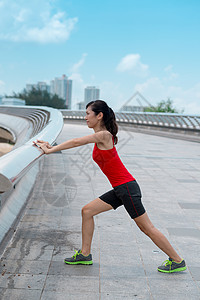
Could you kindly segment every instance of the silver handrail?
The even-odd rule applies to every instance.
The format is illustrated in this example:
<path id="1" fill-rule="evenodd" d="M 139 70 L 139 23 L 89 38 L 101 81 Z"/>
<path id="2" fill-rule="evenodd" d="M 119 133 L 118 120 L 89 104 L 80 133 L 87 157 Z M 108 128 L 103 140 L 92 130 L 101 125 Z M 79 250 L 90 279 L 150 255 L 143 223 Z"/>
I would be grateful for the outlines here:
<path id="1" fill-rule="evenodd" d="M 61 131 L 63 126 L 63 117 L 60 111 L 52 108 L 46 107 L 26 107 L 26 113 L 28 109 L 32 110 L 34 109 L 38 115 L 38 119 L 37 126 L 38 132 L 33 136 L 25 143 L 17 148 L 6 154 L 0 157 L 0 193 L 5 192 L 13 188 L 16 184 L 24 175 L 43 155 L 43 151 L 39 148 L 33 145 L 32 141 L 38 139 L 47 141 L 52 145 Z M 45 118 L 46 122 L 40 118 L 41 110 L 43 115 L 45 115 L 44 120 Z M 39 126 L 43 121 L 43 128 Z M 31 116 L 30 120 L 34 122 L 31 118 L 36 118 Z M 5 115 L 9 111 L 4 111 Z M 22 107 L 20 111 L 23 111 Z M 25 118 L 25 115 L 21 116 Z M 27 115 L 29 114 L 25 114 L 28 119 Z M 33 130 L 35 131 L 35 127 Z"/>
<path id="2" fill-rule="evenodd" d="M 137 125 L 151 126 L 156 127 L 171 128 L 189 130 L 200 132 L 200 115 L 188 115 L 184 114 L 166 113 L 159 113 L 145 112 L 147 113 L 139 112 L 115 112 L 117 122 L 122 123 L 127 123 Z M 64 119 L 84 119 L 85 115 L 85 110 L 74 111 L 68 110 L 61 110 Z"/>

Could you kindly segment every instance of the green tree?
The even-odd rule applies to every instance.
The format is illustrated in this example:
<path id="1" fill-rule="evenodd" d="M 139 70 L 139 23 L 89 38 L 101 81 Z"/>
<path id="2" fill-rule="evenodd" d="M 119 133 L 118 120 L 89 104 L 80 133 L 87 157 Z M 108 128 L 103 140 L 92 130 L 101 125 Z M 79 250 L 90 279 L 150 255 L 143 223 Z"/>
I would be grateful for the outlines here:
<path id="1" fill-rule="evenodd" d="M 42 90 L 38 88 L 32 88 L 32 90 L 28 92 L 25 88 L 21 93 L 16 94 L 14 91 L 13 96 L 7 96 L 8 98 L 12 97 L 19 98 L 25 100 L 26 104 L 26 105 L 35 106 L 47 106 L 59 109 L 64 109 L 67 107 L 66 106 L 63 99 L 59 98 L 56 94 L 52 95 L 45 90 Z"/>
<path id="2" fill-rule="evenodd" d="M 158 106 L 152 107 L 147 107 L 145 110 L 145 112 L 156 112 L 173 113 L 178 113 L 177 108 L 176 110 L 173 106 L 173 102 L 169 97 L 166 101 L 164 100 L 160 101 L 157 105 Z M 183 113 L 183 110 L 180 112 Z"/>

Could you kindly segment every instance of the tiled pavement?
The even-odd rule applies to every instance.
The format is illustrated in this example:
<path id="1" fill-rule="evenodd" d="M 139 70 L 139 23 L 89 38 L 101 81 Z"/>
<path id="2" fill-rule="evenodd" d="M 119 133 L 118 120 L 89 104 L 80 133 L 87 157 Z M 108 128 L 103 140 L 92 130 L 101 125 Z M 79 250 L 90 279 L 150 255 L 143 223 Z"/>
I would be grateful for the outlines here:
<path id="1" fill-rule="evenodd" d="M 13 238 L 8 245 L 1 258 L 0 293 L 0 299 L 29 300 L 62 300 L 131 299 L 147 299 L 195 300 L 200 299 L 200 157 L 199 144 L 190 142 L 125 131 L 121 128 L 119 134 L 119 143 L 117 147 L 123 162 L 136 178 L 140 185 L 142 190 L 144 205 L 152 221 L 169 239 L 175 248 L 186 261 L 188 266 L 187 271 L 177 274 L 164 274 L 157 272 L 157 268 L 167 257 L 140 231 L 129 217 L 122 206 L 116 211 L 110 211 L 95 217 L 96 226 L 94 236 L 92 250 L 94 264 L 90 266 L 68 266 L 63 263 L 64 258 L 72 255 L 74 249 L 79 249 L 81 244 L 81 207 L 101 194 L 110 189 L 110 185 L 105 177 L 91 159 L 92 144 L 54 154 L 45 157 L 31 197 Z M 59 143 L 66 139 L 86 135 L 92 133 L 85 125 L 67 124 L 56 142 Z"/>

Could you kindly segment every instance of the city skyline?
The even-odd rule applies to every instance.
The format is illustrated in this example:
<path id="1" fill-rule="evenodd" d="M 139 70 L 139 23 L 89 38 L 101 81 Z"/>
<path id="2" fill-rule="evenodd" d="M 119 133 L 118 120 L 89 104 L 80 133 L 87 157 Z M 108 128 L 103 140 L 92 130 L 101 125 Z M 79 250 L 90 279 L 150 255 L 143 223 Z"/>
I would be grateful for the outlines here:
<path id="1" fill-rule="evenodd" d="M 28 83 L 25 88 L 27 92 L 30 92 L 33 88 L 42 90 L 43 91 L 45 90 L 52 95 L 56 94 L 57 95 L 62 99 L 64 100 L 68 109 L 71 109 L 72 89 L 72 80 L 69 80 L 67 76 L 63 73 L 62 77 L 55 77 L 52 81 L 51 79 L 50 83 L 38 81 L 37 83 Z M 95 86 L 86 86 L 83 91 L 83 101 L 77 103 L 78 109 L 84 109 L 87 103 L 94 100 L 100 99 L 100 88 Z"/>
<path id="2" fill-rule="evenodd" d="M 200 45 L 199 37 L 200 21 L 199 16 L 200 2 L 196 0 L 179 0 L 163 2 L 156 0 L 146 0 L 138 1 L 134 0 L 116 1 L 112 0 L 97 2 L 76 0 L 72 1 L 50 0 L 28 2 L 23 0 L 18 3 L 13 0 L 8 1 L 0 0 L 0 41 L 1 45 L 0 68 L 0 95 L 10 95 L 14 92 L 21 92 L 28 82 L 50 82 L 54 75 L 66 73 L 73 82 L 72 109 L 75 109 L 78 102 L 83 101 L 83 91 L 86 86 L 99 86 L 101 90 L 101 99 L 105 100 L 116 111 L 138 90 L 153 106 L 162 100 L 172 99 L 175 106 L 180 112 L 183 108 L 186 114 L 200 114 L 200 82 L 199 75 L 200 63 L 199 59 Z"/>
<path id="3" fill-rule="evenodd" d="M 52 95 L 56 95 L 60 98 L 63 99 L 65 104 L 68 109 L 71 109 L 72 95 L 72 80 L 68 79 L 68 77 L 64 74 L 63 73 L 62 77 L 56 77 L 50 81 L 50 83 L 38 81 L 36 84 L 30 83 L 26 84 L 26 88 L 25 88 L 27 92 L 30 92 L 33 88 L 42 90 L 43 91 L 45 90 Z"/>

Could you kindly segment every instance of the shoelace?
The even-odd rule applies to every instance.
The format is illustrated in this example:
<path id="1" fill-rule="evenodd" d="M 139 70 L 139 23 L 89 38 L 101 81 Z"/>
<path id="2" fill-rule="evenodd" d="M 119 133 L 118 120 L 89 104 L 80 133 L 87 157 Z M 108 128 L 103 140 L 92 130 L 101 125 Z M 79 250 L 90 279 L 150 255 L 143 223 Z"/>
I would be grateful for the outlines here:
<path id="1" fill-rule="evenodd" d="M 75 260 L 78 254 L 79 255 L 80 254 L 79 250 L 74 250 L 75 252 L 76 253 L 72 256 L 74 259 Z"/>
<path id="2" fill-rule="evenodd" d="M 170 265 L 170 269 L 171 271 L 172 260 L 167 260 L 163 262 L 162 265 L 166 264 L 164 265 L 166 266 Z"/>

